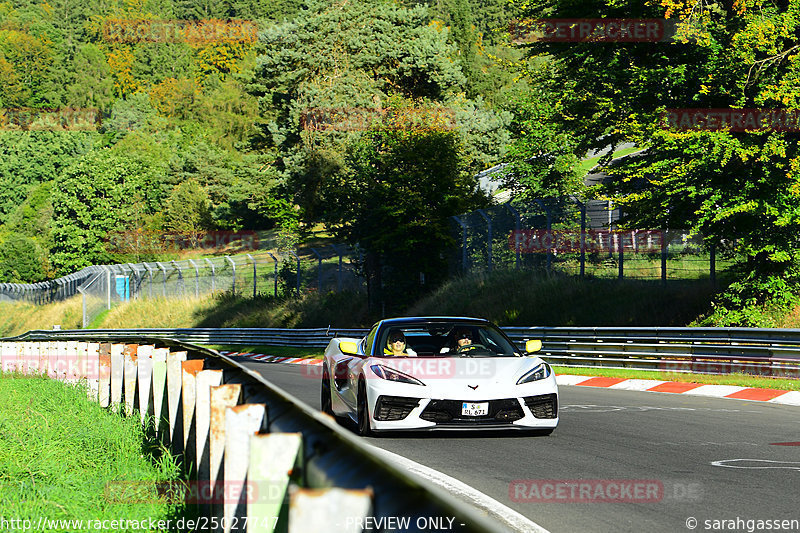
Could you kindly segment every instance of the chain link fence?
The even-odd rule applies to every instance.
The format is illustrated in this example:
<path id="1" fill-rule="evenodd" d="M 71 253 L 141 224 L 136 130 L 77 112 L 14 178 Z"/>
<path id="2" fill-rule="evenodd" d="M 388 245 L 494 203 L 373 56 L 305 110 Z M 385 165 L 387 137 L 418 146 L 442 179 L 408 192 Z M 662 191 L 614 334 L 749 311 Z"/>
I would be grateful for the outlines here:
<path id="1" fill-rule="evenodd" d="M 516 269 L 537 269 L 581 276 L 624 279 L 707 279 L 715 284 L 717 272 L 733 263 L 730 254 L 720 255 L 718 247 L 705 243 L 701 237 L 680 229 L 657 228 L 621 230 L 617 227 L 622 212 L 608 201 L 592 201 L 583 203 L 573 199 L 547 199 L 525 203 L 511 202 L 451 218 L 452 234 L 458 244 L 452 258 L 453 271 L 461 273 Z"/>
<path id="2" fill-rule="evenodd" d="M 133 263 L 89 266 L 76 273 L 50 281 L 32 284 L 0 284 L 0 301 L 18 301 L 44 304 L 64 300 L 80 294 L 82 298 L 84 328 L 88 327 L 95 318 L 118 303 L 137 299 L 198 297 L 216 292 L 231 292 L 243 295 L 299 295 L 303 292 L 324 292 L 363 289 L 363 280 L 358 275 L 358 253 L 345 245 L 329 245 L 317 248 L 305 248 L 297 251 L 277 252 L 260 251 L 242 255 L 209 257 L 176 261 Z"/>

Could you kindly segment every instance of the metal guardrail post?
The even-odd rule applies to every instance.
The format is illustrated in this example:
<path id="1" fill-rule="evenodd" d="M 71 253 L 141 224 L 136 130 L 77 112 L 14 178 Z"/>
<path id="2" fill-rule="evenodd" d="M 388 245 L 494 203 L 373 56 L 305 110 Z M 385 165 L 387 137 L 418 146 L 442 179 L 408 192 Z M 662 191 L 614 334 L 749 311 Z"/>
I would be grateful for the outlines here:
<path id="1" fill-rule="evenodd" d="M 235 296 L 236 284 L 236 265 L 234 261 L 228 256 L 225 256 L 225 259 L 231 264 L 232 268 L 232 291 Z"/>
<path id="2" fill-rule="evenodd" d="M 315 248 L 311 247 L 311 251 L 315 254 L 318 260 L 318 284 L 317 289 L 319 293 L 321 293 L 322 273 L 322 257 Z"/>
<path id="3" fill-rule="evenodd" d="M 205 258 L 205 260 L 208 264 L 211 269 L 211 293 L 215 292 L 215 266 L 212 261 L 211 261 L 207 258 Z"/>
<path id="4" fill-rule="evenodd" d="M 490 218 L 483 209 L 478 209 L 477 211 L 486 222 L 487 224 L 487 270 L 490 274 L 492 271 L 492 222 Z"/>
<path id="5" fill-rule="evenodd" d="M 273 259 L 274 263 L 274 296 L 277 296 L 278 288 L 278 260 L 271 252 L 267 252 L 269 256 Z"/>
<path id="6" fill-rule="evenodd" d="M 253 298 L 255 299 L 257 295 L 257 269 L 256 262 L 252 255 L 250 254 L 246 254 L 247 258 L 253 263 L 253 274 L 254 278 L 253 283 Z"/>

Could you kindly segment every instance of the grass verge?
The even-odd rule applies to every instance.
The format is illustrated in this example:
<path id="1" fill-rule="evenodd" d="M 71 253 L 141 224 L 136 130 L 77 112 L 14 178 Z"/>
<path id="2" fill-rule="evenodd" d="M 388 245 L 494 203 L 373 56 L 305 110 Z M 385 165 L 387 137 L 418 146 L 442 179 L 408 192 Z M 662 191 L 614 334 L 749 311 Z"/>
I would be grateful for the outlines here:
<path id="1" fill-rule="evenodd" d="M 29 519 L 35 523 L 41 517 L 54 520 L 111 520 L 176 519 L 183 516 L 184 505 L 150 498 L 154 503 L 131 503 L 114 493 L 115 488 L 123 485 L 150 489 L 155 496 L 155 483 L 179 483 L 180 469 L 169 453 L 154 441 L 149 439 L 137 415 L 126 418 L 102 408 L 88 399 L 85 387 L 72 385 L 50 379 L 5 373 L 0 376 L 0 504 L 0 515 L 7 519 Z M 74 527 L 53 527 L 44 529 L 83 529 Z"/>
<path id="2" fill-rule="evenodd" d="M 631 379 L 642 379 L 685 382 L 693 383 L 736 386 L 785 390 L 800 390 L 800 380 L 761 377 L 738 373 L 736 374 L 714 375 L 650 371 L 604 368 L 583 368 L 553 365 L 553 369 L 558 374 L 594 376 Z"/>
<path id="3" fill-rule="evenodd" d="M 324 350 L 320 349 L 310 348 L 281 347 L 258 345 L 249 345 L 245 346 L 239 345 L 209 345 L 206 347 L 219 351 L 227 351 L 258 354 L 270 355 L 282 357 L 305 358 L 312 358 L 321 359 L 323 355 Z"/>

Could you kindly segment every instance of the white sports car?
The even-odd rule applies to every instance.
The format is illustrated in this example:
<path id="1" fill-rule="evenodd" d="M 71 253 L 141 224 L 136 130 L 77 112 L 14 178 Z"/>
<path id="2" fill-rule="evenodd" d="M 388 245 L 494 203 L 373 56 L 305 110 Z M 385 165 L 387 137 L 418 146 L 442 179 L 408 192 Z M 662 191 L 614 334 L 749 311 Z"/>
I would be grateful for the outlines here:
<path id="1" fill-rule="evenodd" d="M 499 329 L 486 320 L 460 317 L 413 317 L 382 320 L 374 325 L 364 339 L 335 338 L 330 341 L 324 356 L 321 389 L 321 408 L 326 413 L 355 422 L 361 435 L 400 430 L 474 430 L 503 429 L 529 430 L 540 434 L 550 434 L 558 424 L 558 392 L 554 374 L 550 366 L 532 353 L 541 349 L 541 340 L 528 340 L 524 353 Z"/>

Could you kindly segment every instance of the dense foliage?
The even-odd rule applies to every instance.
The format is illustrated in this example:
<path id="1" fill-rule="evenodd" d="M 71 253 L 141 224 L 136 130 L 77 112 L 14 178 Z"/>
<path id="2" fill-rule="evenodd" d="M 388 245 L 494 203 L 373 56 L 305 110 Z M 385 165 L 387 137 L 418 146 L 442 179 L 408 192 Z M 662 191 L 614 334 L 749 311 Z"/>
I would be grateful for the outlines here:
<path id="1" fill-rule="evenodd" d="M 521 9 L 531 18 L 618 18 L 667 19 L 677 23 L 678 32 L 672 40 L 660 42 L 538 42 L 525 45 L 530 57 L 549 59 L 530 77 L 548 80 L 541 95 L 532 95 L 534 111 L 544 113 L 547 119 L 521 137 L 523 160 L 552 130 L 564 136 L 562 145 L 578 156 L 588 150 L 630 141 L 645 150 L 610 167 L 612 177 L 602 192 L 621 206 L 630 224 L 643 228 L 689 228 L 723 252 L 745 256 L 737 280 L 718 301 L 712 322 L 722 325 L 763 323 L 759 306 L 767 302 L 783 308 L 794 302 L 800 262 L 797 237 L 800 227 L 800 139 L 796 131 L 755 130 L 745 131 L 704 131 L 665 127 L 664 113 L 669 109 L 798 108 L 797 80 L 800 57 L 797 53 L 800 5 L 797 0 L 775 3 L 761 0 L 715 3 L 674 0 L 639 3 L 599 0 L 572 2 L 532 0 Z M 566 154 L 553 151 L 551 169 L 564 190 L 571 188 L 570 165 L 558 165 Z M 555 180 L 553 175 L 540 171 L 541 178 L 528 187 L 538 193 L 537 188 Z"/>

